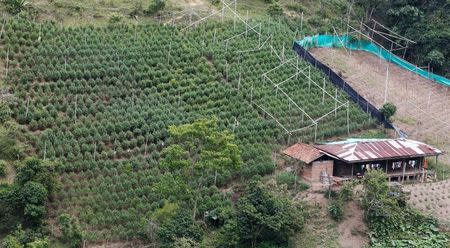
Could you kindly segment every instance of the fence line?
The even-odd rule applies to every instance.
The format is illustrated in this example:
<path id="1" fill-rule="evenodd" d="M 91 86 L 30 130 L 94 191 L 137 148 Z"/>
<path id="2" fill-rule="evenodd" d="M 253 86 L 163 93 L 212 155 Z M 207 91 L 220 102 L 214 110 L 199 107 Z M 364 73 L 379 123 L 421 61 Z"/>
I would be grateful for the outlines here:
<path id="1" fill-rule="evenodd" d="M 312 64 L 315 67 L 323 72 L 335 86 L 346 92 L 350 99 L 359 105 L 364 111 L 369 113 L 374 118 L 376 118 L 379 122 L 383 123 L 385 128 L 395 129 L 393 125 L 389 122 L 379 110 L 369 102 L 355 90 L 342 78 L 329 67 L 318 60 L 310 53 L 304 48 L 296 42 L 294 42 L 293 48 L 296 53 L 305 60 Z"/>

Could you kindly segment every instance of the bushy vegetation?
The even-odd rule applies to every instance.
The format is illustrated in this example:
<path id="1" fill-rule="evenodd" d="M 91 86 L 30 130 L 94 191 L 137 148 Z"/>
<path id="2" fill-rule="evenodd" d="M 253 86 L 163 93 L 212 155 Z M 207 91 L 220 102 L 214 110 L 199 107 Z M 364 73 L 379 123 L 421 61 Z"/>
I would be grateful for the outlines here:
<path id="1" fill-rule="evenodd" d="M 23 162 L 18 169 L 16 177 L 12 185 L 5 184 L 0 187 L 0 231 L 4 233 L 11 233 L 3 242 L 3 247 L 31 247 L 30 242 L 36 245 L 40 243 L 48 243 L 48 241 L 44 240 L 46 232 L 44 222 L 47 215 L 46 205 L 58 189 L 56 169 L 54 164 L 34 158 L 29 158 Z"/>
<path id="2" fill-rule="evenodd" d="M 380 111 L 388 121 L 390 120 L 392 116 L 396 113 L 397 109 L 395 105 L 392 103 L 388 102 L 384 104 L 380 110 Z"/>
<path id="3" fill-rule="evenodd" d="M 17 104 L 11 116 L 33 132 L 30 142 L 40 157 L 52 161 L 61 161 L 59 172 L 63 188 L 56 192 L 52 206 L 54 218 L 66 213 L 77 219 L 81 230 L 91 230 L 84 233 L 83 238 L 89 241 L 138 238 L 150 243 L 205 242 L 211 239 L 211 230 L 232 228 L 234 224 L 226 221 L 233 210 L 230 199 L 232 191 L 223 192 L 216 187 L 228 187 L 231 179 L 249 178 L 273 172 L 275 165 L 270 154 L 276 143 L 287 143 L 287 137 L 277 123 L 253 104 L 262 104 L 290 130 L 308 125 L 307 118 L 268 83 L 261 83 L 261 73 L 280 65 L 280 61 L 268 45 L 252 53 L 241 53 L 236 57 L 238 50 L 253 49 L 263 42 L 252 32 L 226 43 L 221 41 L 246 30 L 242 24 L 212 22 L 183 33 L 173 26 L 148 25 L 135 27 L 118 24 L 100 28 L 89 27 L 61 28 L 51 24 L 38 24 L 20 19 L 13 19 L 5 26 L 4 49 L 9 52 L 10 69 L 7 80 L 17 97 Z M 315 119 L 331 111 L 335 106 L 335 101 L 327 95 L 322 99 L 323 92 L 319 87 L 309 84 L 305 78 L 299 77 L 282 85 L 283 89 Z M 265 21 L 263 35 L 267 37 L 272 34 L 272 45 L 280 52 L 285 45 L 285 59 L 296 57 L 289 48 L 293 32 L 281 22 Z M 318 139 L 346 133 L 346 110 L 342 109 L 320 120 L 317 135 Z M 350 130 L 357 130 L 372 126 L 373 122 L 355 104 L 350 105 Z M 296 70 L 287 65 L 267 75 L 277 82 L 287 79 Z M 315 136 L 309 129 L 294 135 L 291 139 L 312 140 Z M 192 132 L 198 126 L 206 125 L 214 136 Z M 320 83 L 323 75 L 312 68 L 310 76 Z M 326 90 L 334 93 L 335 87 L 326 82 Z M 338 90 L 338 99 L 346 101 L 346 95 Z M 175 226 L 177 217 L 187 225 Z M 201 144 L 201 150 L 192 149 L 192 144 Z M 218 119 L 210 124 L 204 119 L 213 119 L 214 115 Z M 207 227 L 199 225 L 198 221 L 207 221 Z M 195 234 L 190 241 L 187 234 Z"/>
<path id="4" fill-rule="evenodd" d="M 439 232 L 437 221 L 431 217 L 425 216 L 407 205 L 401 191 L 397 189 L 388 187 L 385 174 L 381 171 L 374 170 L 366 173 L 363 181 L 365 192 L 363 200 L 363 206 L 365 210 L 365 216 L 370 232 L 370 237 L 372 246 L 377 247 L 448 247 L 449 239 L 448 235 Z"/>
<path id="5" fill-rule="evenodd" d="M 354 183 L 352 182 L 345 182 L 339 191 L 334 191 L 330 189 L 329 188 L 326 192 L 325 190 L 325 195 L 330 201 L 328 208 L 328 211 L 330 215 L 333 219 L 337 221 L 341 221 L 344 217 L 344 216 L 346 205 L 351 199 L 352 201 Z"/>
<path id="6" fill-rule="evenodd" d="M 448 77 L 450 76 L 450 61 L 447 59 L 450 55 L 450 49 L 447 48 L 450 41 L 450 18 L 448 18 L 450 7 L 447 0 L 421 1 L 414 1 L 392 0 L 394 1 L 380 0 L 375 1 L 369 0 L 358 0 L 357 2 L 366 9 L 367 15 L 381 21 L 396 32 L 418 43 L 414 44 L 409 44 L 409 48 L 407 52 L 407 59 L 414 64 L 425 66 L 429 63 L 435 72 Z M 399 54 L 403 53 L 403 49 Z"/>

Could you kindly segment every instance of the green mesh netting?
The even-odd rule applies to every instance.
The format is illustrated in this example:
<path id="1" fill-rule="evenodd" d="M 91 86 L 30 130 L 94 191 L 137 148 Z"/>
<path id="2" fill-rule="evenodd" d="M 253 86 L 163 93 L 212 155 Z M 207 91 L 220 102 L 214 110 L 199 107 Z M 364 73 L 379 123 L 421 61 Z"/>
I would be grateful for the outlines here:
<path id="1" fill-rule="evenodd" d="M 353 50 L 360 50 L 368 52 L 380 57 L 389 62 L 391 62 L 401 67 L 419 75 L 427 79 L 435 81 L 441 84 L 446 86 L 450 86 L 450 80 L 442 76 L 428 72 L 428 71 L 421 69 L 397 56 L 383 48 L 369 41 L 363 40 L 359 40 L 351 36 L 341 35 L 343 36 L 323 35 L 315 35 L 317 36 L 308 37 L 296 42 L 300 45 L 306 49 L 317 47 L 340 47 L 344 46 L 348 49 Z"/>

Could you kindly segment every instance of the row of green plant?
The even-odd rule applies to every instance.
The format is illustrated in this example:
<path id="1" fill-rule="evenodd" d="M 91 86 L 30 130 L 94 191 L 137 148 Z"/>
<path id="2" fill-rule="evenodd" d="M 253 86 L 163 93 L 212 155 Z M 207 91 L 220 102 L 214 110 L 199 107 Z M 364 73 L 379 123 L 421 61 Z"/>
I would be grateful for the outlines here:
<path id="1" fill-rule="evenodd" d="M 272 44 L 279 54 L 284 43 L 286 59 L 296 57 L 290 50 L 292 31 L 281 22 L 264 21 L 261 41 L 252 31 L 226 44 L 223 40 L 246 30 L 242 24 L 212 22 L 182 33 L 177 27 L 152 25 L 138 26 L 115 25 L 99 28 L 90 27 L 60 28 L 52 24 L 42 24 L 14 18 L 5 27 L 2 56 L 10 62 L 7 82 L 17 98 L 11 104 L 14 118 L 33 132 L 30 142 L 42 159 L 62 161 L 59 170 L 62 186 L 55 195 L 50 218 L 55 219 L 61 214 L 67 213 L 79 220 L 85 240 L 94 241 L 144 238 L 146 234 L 156 238 L 149 230 L 160 230 L 161 224 L 153 225 L 152 216 L 167 204 L 176 204 L 189 216 L 197 228 L 205 219 L 205 214 L 227 204 L 234 193 L 226 193 L 216 187 L 229 188 L 231 180 L 249 179 L 254 175 L 263 175 L 273 172 L 275 166 L 270 154 L 277 143 L 285 144 L 289 140 L 284 131 L 275 122 L 251 102 L 261 104 L 276 116 L 285 125 L 292 129 L 304 127 L 299 111 L 271 87 L 261 84 L 261 74 L 280 64 L 278 57 L 266 47 L 252 53 L 236 55 L 238 50 L 253 49 L 272 33 Z M 171 130 L 171 125 L 183 129 L 191 125 L 199 125 L 198 119 L 211 118 L 217 117 L 213 129 L 218 139 L 223 131 L 234 137 L 232 142 L 240 151 L 240 165 L 232 170 L 219 168 L 203 170 L 190 166 L 175 169 L 165 163 L 170 146 L 183 144 Z M 336 104 L 327 94 L 322 105 L 322 91 L 303 77 L 298 77 L 281 86 L 301 106 L 318 117 L 332 110 Z M 346 109 L 342 109 L 320 121 L 317 131 L 318 139 L 347 133 Z M 358 130 L 374 125 L 365 113 L 352 104 L 350 108 L 350 130 Z M 291 63 L 267 75 L 273 80 L 285 80 L 294 70 Z M 172 148 L 173 162 L 180 166 L 193 162 L 185 156 L 188 149 Z M 314 140 L 314 134 L 311 129 L 296 134 L 291 140 Z M 228 160 L 214 160 L 218 154 L 215 150 L 207 156 L 213 156 L 211 167 L 226 164 Z M 209 225 L 202 236 L 205 241 L 213 237 L 213 230 Z M 322 83 L 322 74 L 311 68 L 311 77 Z M 327 92 L 335 93 L 335 88 L 326 80 L 325 85 Z M 339 101 L 347 101 L 345 95 L 338 90 Z"/>

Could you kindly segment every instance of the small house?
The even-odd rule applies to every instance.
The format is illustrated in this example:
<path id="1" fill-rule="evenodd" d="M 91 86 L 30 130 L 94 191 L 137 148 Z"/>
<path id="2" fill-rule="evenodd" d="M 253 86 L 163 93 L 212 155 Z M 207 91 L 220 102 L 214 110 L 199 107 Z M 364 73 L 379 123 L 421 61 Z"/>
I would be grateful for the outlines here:
<path id="1" fill-rule="evenodd" d="M 370 170 L 383 170 L 387 175 L 388 181 L 420 180 L 424 179 L 427 173 L 427 160 L 424 158 L 432 156 L 437 160 L 442 151 L 429 145 L 418 141 L 407 139 L 347 139 L 349 140 L 328 143 L 311 145 L 302 143 L 295 144 L 282 151 L 284 154 L 296 160 L 301 161 L 304 165 L 300 174 L 306 181 L 313 182 L 323 181 L 323 177 L 332 177 L 338 180 L 343 180 L 363 177 L 366 172 Z"/>

